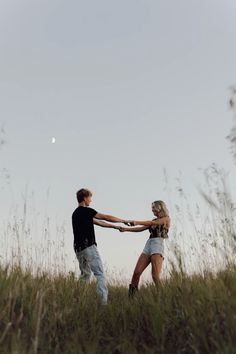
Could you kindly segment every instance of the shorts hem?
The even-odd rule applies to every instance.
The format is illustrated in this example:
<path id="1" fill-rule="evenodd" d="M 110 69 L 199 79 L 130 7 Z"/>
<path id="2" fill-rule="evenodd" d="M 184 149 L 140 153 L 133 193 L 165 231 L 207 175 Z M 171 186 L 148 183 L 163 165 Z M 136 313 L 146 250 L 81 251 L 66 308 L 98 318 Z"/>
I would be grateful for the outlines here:
<path id="1" fill-rule="evenodd" d="M 165 259 L 164 255 L 159 252 L 155 252 L 150 255 L 151 256 L 156 255 L 160 255 L 163 259 L 164 260 Z"/>
<path id="2" fill-rule="evenodd" d="M 164 254 L 163 254 L 159 252 L 147 253 L 143 251 L 142 250 L 142 254 L 146 255 L 146 256 L 150 257 L 154 255 L 160 255 L 163 259 L 164 260 L 165 259 Z"/>

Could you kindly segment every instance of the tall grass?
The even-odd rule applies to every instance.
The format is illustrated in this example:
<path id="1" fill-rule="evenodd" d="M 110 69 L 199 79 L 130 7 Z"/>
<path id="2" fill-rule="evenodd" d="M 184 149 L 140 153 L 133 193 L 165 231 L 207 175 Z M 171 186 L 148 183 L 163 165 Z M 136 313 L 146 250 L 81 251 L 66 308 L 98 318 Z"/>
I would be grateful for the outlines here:
<path id="1" fill-rule="evenodd" d="M 0 353 L 50 353 L 104 354 L 109 353 L 120 354 L 171 353 L 227 353 L 232 354 L 236 352 L 236 267 L 232 266 L 216 274 L 208 272 L 203 275 L 196 275 L 190 276 L 184 273 L 173 271 L 169 279 L 164 281 L 157 287 L 153 285 L 143 286 L 133 300 L 128 300 L 126 287 L 120 286 L 109 286 L 110 296 L 108 305 L 103 307 L 95 297 L 95 284 L 85 285 L 79 283 L 73 274 L 49 277 L 48 273 L 33 277 L 30 272 L 24 272 L 19 268 L 12 269 L 6 268 L 0 268 Z"/>
<path id="2" fill-rule="evenodd" d="M 231 92 L 230 98 L 229 100 L 229 104 L 230 108 L 233 113 L 234 124 L 227 138 L 230 142 L 230 146 L 232 155 L 235 162 L 236 162 L 236 87 L 233 86 L 230 88 Z"/>

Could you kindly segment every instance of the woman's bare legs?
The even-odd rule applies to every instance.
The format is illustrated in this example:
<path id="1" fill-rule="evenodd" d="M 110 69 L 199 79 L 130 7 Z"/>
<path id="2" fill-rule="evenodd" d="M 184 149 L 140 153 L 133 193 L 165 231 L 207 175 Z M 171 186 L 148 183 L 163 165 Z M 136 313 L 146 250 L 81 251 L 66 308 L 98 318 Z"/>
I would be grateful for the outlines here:
<path id="1" fill-rule="evenodd" d="M 159 254 L 154 254 L 151 256 L 152 272 L 152 278 L 155 284 L 158 284 L 160 280 L 160 275 L 162 267 L 163 259 L 163 257 Z"/>
<path id="2" fill-rule="evenodd" d="M 139 258 L 135 267 L 132 278 L 131 283 L 132 286 L 137 288 L 139 283 L 140 277 L 143 272 L 150 263 L 151 261 L 150 256 L 148 256 L 143 253 L 142 253 Z"/>

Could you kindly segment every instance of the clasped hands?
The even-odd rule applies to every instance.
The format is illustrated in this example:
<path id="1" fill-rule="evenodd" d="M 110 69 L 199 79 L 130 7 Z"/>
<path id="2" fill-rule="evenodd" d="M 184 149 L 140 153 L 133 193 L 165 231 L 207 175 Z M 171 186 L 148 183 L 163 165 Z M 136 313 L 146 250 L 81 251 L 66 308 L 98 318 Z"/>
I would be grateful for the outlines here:
<path id="1" fill-rule="evenodd" d="M 135 221 L 133 220 L 124 220 L 123 223 L 127 226 L 132 227 L 130 226 L 135 226 Z M 115 228 L 121 232 L 125 232 L 126 230 L 126 228 L 121 226 L 116 226 Z"/>
<path id="2" fill-rule="evenodd" d="M 124 223 L 124 224 L 128 226 L 135 226 L 136 224 L 134 220 L 126 220 L 122 222 Z"/>

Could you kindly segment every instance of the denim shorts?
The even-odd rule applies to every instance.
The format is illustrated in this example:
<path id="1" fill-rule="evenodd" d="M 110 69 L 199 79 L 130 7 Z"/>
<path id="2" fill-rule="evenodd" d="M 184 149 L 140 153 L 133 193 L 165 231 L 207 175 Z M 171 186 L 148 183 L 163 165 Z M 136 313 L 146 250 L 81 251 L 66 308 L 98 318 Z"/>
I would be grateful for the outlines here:
<path id="1" fill-rule="evenodd" d="M 159 237 L 154 237 L 156 238 L 152 238 L 148 239 L 143 250 L 143 253 L 148 256 L 150 256 L 154 254 L 160 254 L 164 259 L 164 239 Z"/>

